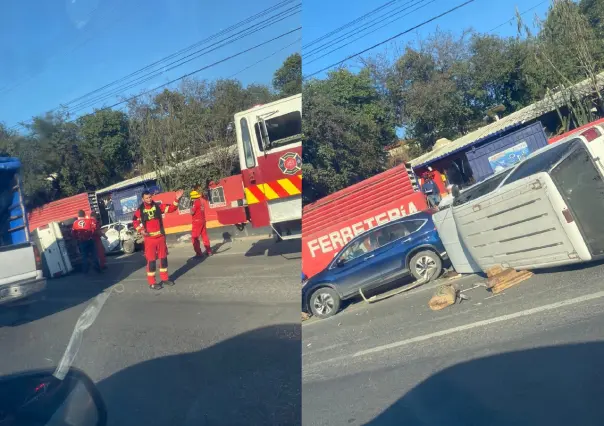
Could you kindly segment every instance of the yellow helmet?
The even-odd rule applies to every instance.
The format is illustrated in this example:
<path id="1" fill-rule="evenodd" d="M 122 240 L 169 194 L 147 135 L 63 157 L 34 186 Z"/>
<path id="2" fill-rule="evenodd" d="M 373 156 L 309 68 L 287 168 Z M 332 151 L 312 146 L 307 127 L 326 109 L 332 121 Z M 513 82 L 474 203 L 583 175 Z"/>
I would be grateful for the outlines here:
<path id="1" fill-rule="evenodd" d="M 200 193 L 197 191 L 194 190 L 190 192 L 190 198 L 193 199 L 197 199 L 201 197 Z"/>

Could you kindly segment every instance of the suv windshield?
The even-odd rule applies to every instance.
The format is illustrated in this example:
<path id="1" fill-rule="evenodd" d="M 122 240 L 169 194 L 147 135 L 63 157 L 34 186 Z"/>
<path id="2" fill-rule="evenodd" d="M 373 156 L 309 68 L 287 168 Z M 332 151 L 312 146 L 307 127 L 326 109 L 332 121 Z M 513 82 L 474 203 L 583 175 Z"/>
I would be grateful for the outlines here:
<path id="1" fill-rule="evenodd" d="M 478 198 L 489 193 L 497 188 L 502 181 L 508 176 L 513 169 L 509 169 L 509 170 L 501 172 L 500 174 L 495 175 L 488 179 L 474 186 L 469 188 L 465 191 L 460 194 L 460 196 L 455 199 L 452 206 L 457 206 L 461 205 Z"/>
<path id="2" fill-rule="evenodd" d="M 529 158 L 519 165 L 509 176 L 502 185 L 506 185 L 537 173 L 543 172 L 547 172 L 563 157 L 575 147 L 577 143 L 581 143 L 581 139 L 574 139 L 570 141 L 562 143 L 559 145 L 533 157 Z"/>

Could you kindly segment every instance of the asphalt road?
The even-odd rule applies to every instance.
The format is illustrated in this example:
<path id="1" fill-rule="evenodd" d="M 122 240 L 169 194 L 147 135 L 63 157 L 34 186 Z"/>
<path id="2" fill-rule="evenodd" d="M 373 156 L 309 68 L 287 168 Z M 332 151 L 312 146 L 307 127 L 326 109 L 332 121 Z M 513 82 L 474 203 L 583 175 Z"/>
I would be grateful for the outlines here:
<path id="1" fill-rule="evenodd" d="M 472 299 L 435 313 L 426 306 L 435 288 L 432 284 L 373 304 L 357 303 L 328 320 L 311 320 L 303 324 L 303 425 L 600 425 L 604 423 L 601 411 L 601 396 L 604 392 L 604 264 L 593 264 L 588 266 L 541 271 L 532 278 L 494 297 L 481 286 L 465 292 Z M 475 275 L 459 281 L 464 289 L 485 281 Z"/>
<path id="2" fill-rule="evenodd" d="M 0 332 L 1 374 L 40 368 L 54 368 L 62 357 L 79 316 L 100 293 L 109 294 L 92 326 L 85 331 L 73 365 L 82 369 L 95 381 L 108 407 L 110 425 L 135 425 L 300 424 L 300 336 L 299 285 L 300 267 L 299 242 L 272 243 L 262 240 L 254 245 L 241 242 L 223 246 L 216 255 L 202 262 L 189 262 L 192 250 L 189 246 L 169 249 L 169 268 L 177 286 L 154 292 L 147 287 L 142 254 L 110 259 L 106 274 L 85 276 L 78 274 L 50 281 L 45 300 L 32 305 L 26 310 L 3 310 L 0 314 Z"/>

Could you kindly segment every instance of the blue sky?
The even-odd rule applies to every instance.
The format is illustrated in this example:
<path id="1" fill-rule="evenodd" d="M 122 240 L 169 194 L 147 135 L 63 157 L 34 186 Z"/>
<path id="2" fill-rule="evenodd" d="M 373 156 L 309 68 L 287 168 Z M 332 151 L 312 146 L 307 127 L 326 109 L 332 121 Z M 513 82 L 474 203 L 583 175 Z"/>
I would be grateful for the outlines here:
<path id="1" fill-rule="evenodd" d="M 324 48 L 320 53 L 308 54 L 314 49 L 332 39 L 327 39 L 311 47 L 303 49 L 303 74 L 308 75 L 343 59 L 448 10 L 464 2 L 464 0 L 398 0 L 387 8 L 355 26 L 358 28 L 385 13 L 388 21 L 396 19 L 388 13 L 396 8 L 403 8 L 406 4 L 412 8 L 398 15 L 401 19 L 393 22 L 389 25 L 323 58 L 317 58 L 333 49 Z M 537 0 L 475 0 L 474 2 L 413 32 L 398 38 L 396 42 L 400 48 L 406 43 L 428 35 L 438 28 L 445 31 L 451 31 L 459 34 L 463 29 L 472 28 L 478 32 L 487 33 L 514 17 L 516 5 L 521 13 L 534 7 L 536 8 L 522 16 L 526 22 L 532 24 L 535 14 L 544 17 L 549 5 L 549 1 Z M 387 0 L 376 1 L 348 0 L 303 0 L 303 34 L 302 47 L 307 44 L 387 2 Z M 516 34 L 515 21 L 495 29 L 492 33 L 507 36 Z M 374 49 L 371 53 L 392 53 L 396 47 L 390 43 Z M 333 36 L 334 39 L 356 27 L 351 27 Z M 351 59 L 347 63 L 352 69 L 358 61 Z M 423 7 L 405 17 L 400 17 L 409 11 L 421 7 Z M 319 78 L 326 76 L 324 71 L 314 77 Z M 366 31 L 368 32 L 382 25 L 377 25 Z M 365 33 L 360 33 L 352 37 L 359 37 Z M 343 41 L 333 47 L 347 43 Z"/>
<path id="2" fill-rule="evenodd" d="M 0 69 L 0 120 L 10 127 L 21 121 L 55 108 L 205 38 L 269 7 L 277 4 L 280 0 L 258 0 L 253 2 L 234 0 L 220 2 L 193 0 L 21 0 L 0 3 L 0 15 L 3 19 L 0 28 L 0 57 L 3 63 Z M 196 77 L 211 79 L 226 78 L 274 52 L 291 45 L 268 59 L 236 76 L 245 84 L 256 82 L 270 84 L 274 72 L 289 54 L 300 51 L 300 43 L 295 40 L 302 36 L 299 31 L 259 49 L 199 73 Z M 151 88 L 300 26 L 302 17 L 298 14 L 259 32 L 177 68 L 129 90 L 124 95 L 133 94 Z M 113 97 L 104 103 L 113 104 L 119 99 Z M 91 109 L 85 109 L 77 113 L 82 115 Z"/>

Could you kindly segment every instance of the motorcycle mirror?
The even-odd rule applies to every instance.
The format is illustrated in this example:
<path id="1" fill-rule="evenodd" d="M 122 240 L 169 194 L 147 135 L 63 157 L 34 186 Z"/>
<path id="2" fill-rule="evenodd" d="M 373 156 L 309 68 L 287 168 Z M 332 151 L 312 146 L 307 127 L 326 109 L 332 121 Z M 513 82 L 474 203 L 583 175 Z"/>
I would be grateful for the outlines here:
<path id="1" fill-rule="evenodd" d="M 107 425 L 107 410 L 98 390 L 90 378 L 83 372 L 75 368 L 71 368 L 62 380 L 54 375 L 55 370 L 36 370 L 0 377 L 0 424 L 8 426 L 43 424 L 49 426 L 55 425 L 102 426 Z"/>

